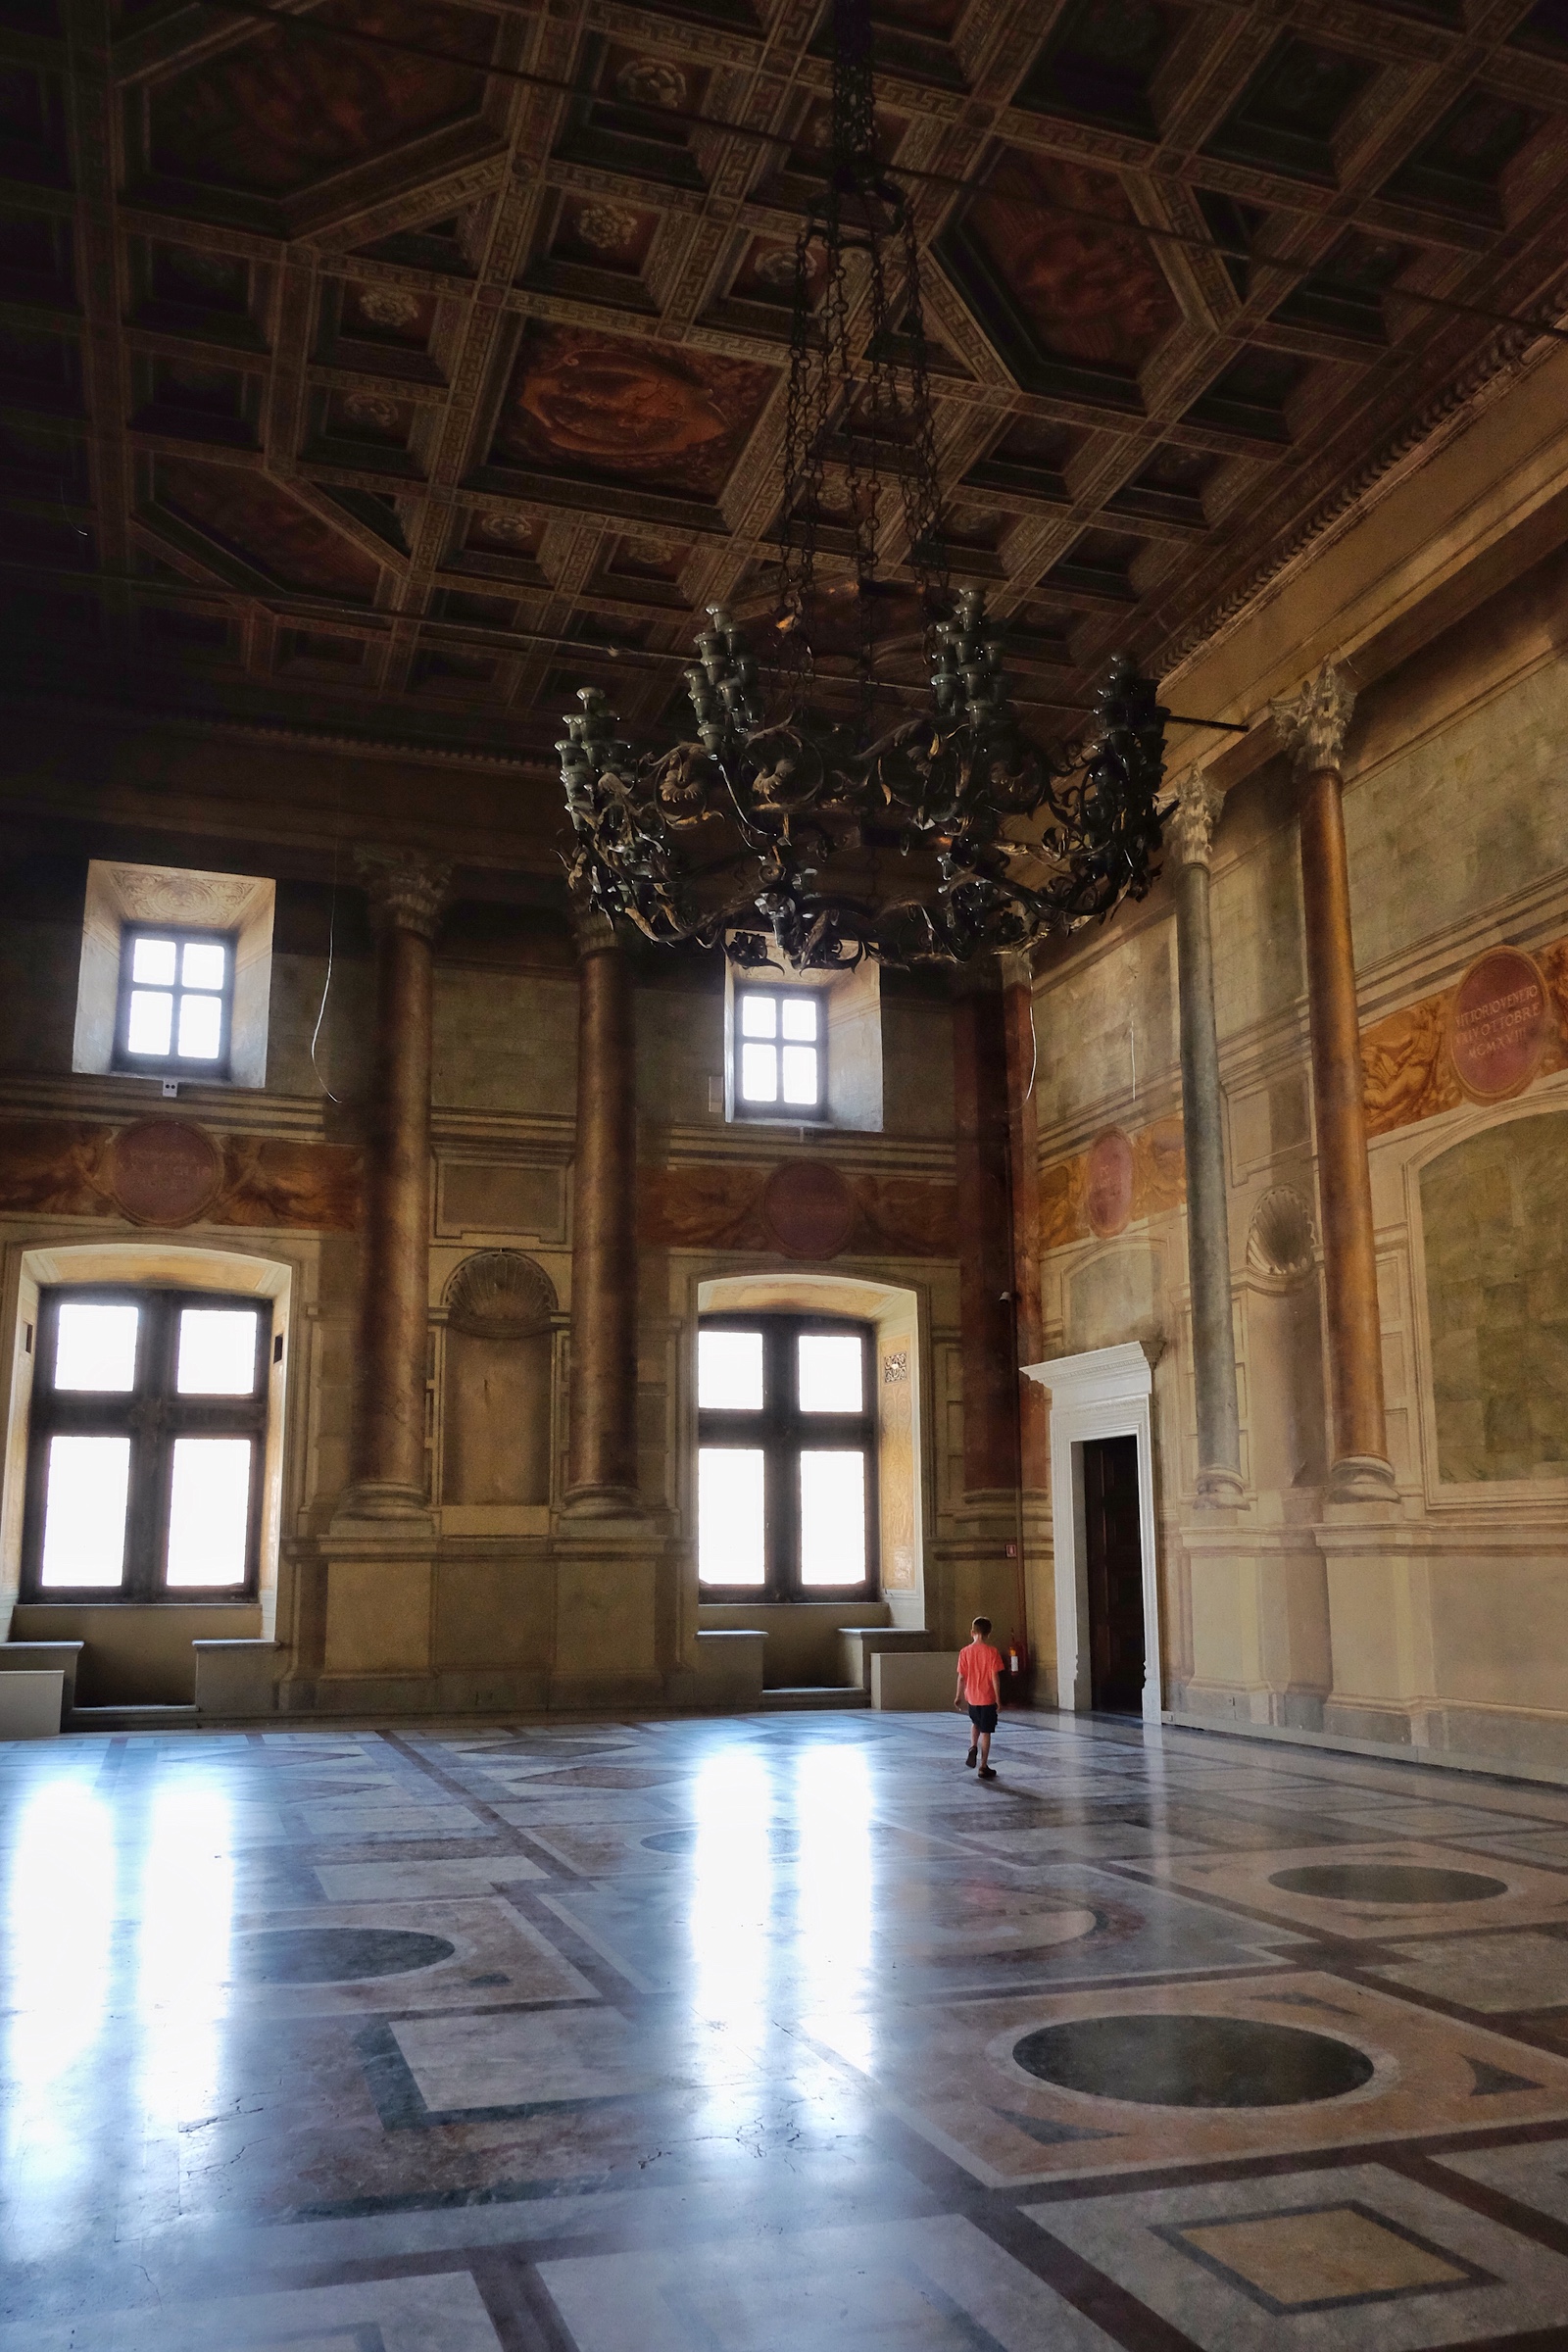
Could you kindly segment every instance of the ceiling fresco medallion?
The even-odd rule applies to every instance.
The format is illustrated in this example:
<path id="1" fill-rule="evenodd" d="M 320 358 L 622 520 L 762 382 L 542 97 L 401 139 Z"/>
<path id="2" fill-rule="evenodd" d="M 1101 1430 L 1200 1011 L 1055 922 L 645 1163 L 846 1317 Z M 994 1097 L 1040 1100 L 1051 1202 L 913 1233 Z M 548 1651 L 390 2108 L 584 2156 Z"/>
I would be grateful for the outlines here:
<path id="1" fill-rule="evenodd" d="M 479 109 L 485 83 L 479 71 L 494 46 L 497 19 L 475 10 L 396 0 L 345 9 L 340 0 L 328 0 L 319 21 L 352 21 L 365 31 L 433 50 L 455 62 L 437 65 L 425 57 L 261 33 L 159 86 L 151 100 L 151 161 L 158 173 L 277 198 L 384 153 L 388 147 Z"/>
<path id="2" fill-rule="evenodd" d="M 1526 1088 L 1540 1067 L 1551 1024 L 1549 999 L 1544 977 L 1533 958 L 1520 950 L 1503 946 L 1487 952 L 1468 968 L 1455 989 L 1448 1015 L 1447 1038 L 1449 1056 L 1459 1085 L 1471 1100 L 1485 1103 L 1503 1100 Z"/>
<path id="3" fill-rule="evenodd" d="M 558 470 L 616 475 L 710 500 L 720 491 L 778 379 L 773 369 L 704 353 L 661 349 L 569 327 L 545 326 L 529 333 L 516 362 L 496 437 L 495 458 Z"/>
<path id="4" fill-rule="evenodd" d="M 979 271 L 1007 296 L 1044 355 L 1084 366 L 1134 374 L 1181 317 L 1177 302 L 1119 179 L 1068 161 L 1006 150 L 966 211 L 947 254 L 964 284 Z"/>
<path id="5" fill-rule="evenodd" d="M 1120 1129 L 1112 1129 L 1098 1137 L 1088 1154 L 1088 1215 L 1092 1231 L 1098 1238 L 1110 1238 L 1122 1232 L 1132 1218 L 1135 1153 L 1131 1139 Z"/>

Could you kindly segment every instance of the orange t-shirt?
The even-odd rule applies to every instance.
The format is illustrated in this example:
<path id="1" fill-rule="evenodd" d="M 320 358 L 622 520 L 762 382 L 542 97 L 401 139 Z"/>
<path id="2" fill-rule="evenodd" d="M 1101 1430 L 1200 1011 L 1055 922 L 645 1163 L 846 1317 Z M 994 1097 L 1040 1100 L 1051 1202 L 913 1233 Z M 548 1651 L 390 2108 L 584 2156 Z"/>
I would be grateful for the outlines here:
<path id="1" fill-rule="evenodd" d="M 957 1654 L 957 1673 L 965 1694 L 966 1703 L 972 1706 L 986 1706 L 999 1704 L 999 1679 L 1004 1670 L 1004 1661 L 999 1651 L 988 1643 L 976 1639 Z"/>

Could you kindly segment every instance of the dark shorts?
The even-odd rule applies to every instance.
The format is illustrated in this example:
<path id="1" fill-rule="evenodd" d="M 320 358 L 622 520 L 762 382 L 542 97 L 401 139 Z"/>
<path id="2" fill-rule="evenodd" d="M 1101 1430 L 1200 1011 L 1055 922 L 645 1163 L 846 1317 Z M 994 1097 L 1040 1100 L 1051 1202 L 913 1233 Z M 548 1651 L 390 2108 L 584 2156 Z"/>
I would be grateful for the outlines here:
<path id="1" fill-rule="evenodd" d="M 998 1708 L 995 1704 L 980 1706 L 970 1704 L 967 1711 L 973 1730 L 977 1733 L 995 1734 L 998 1723 Z"/>

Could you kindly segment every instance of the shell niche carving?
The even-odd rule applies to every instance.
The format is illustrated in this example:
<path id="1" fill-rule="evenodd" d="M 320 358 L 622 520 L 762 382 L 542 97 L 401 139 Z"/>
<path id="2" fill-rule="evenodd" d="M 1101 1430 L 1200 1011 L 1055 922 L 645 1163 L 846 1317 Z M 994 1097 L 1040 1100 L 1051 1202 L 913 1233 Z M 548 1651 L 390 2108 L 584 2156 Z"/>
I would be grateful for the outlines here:
<path id="1" fill-rule="evenodd" d="M 1288 1184 L 1271 1188 L 1256 1203 L 1250 1224 L 1247 1248 L 1248 1263 L 1256 1273 L 1296 1281 L 1310 1273 L 1314 1262 L 1315 1238 L 1309 1203 L 1299 1191 Z"/>
<path id="2" fill-rule="evenodd" d="M 556 1290 L 546 1272 L 526 1253 L 506 1250 L 481 1250 L 464 1261 L 451 1280 L 447 1293 L 448 1324 L 452 1330 L 487 1339 L 518 1339 L 549 1330 L 558 1304 Z"/>

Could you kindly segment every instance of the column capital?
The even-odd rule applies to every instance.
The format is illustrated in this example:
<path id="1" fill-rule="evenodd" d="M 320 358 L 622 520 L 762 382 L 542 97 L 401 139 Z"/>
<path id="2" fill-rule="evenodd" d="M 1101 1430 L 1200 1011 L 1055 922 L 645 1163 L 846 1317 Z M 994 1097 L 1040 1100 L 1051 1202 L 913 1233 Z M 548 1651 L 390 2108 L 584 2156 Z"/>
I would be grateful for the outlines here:
<path id="1" fill-rule="evenodd" d="M 356 870 L 368 897 L 372 925 L 378 932 L 392 928 L 408 930 L 431 941 L 449 897 L 452 863 L 415 851 L 376 847 L 360 847 L 355 854 Z"/>
<path id="2" fill-rule="evenodd" d="M 624 943 L 612 918 L 599 907 L 586 901 L 573 898 L 571 913 L 571 926 L 579 959 L 622 948 Z"/>
<path id="3" fill-rule="evenodd" d="M 1176 803 L 1166 823 L 1166 834 L 1179 865 L 1200 864 L 1206 867 L 1210 861 L 1213 836 L 1224 797 L 1205 769 L 1192 769 L 1178 781 Z"/>
<path id="4" fill-rule="evenodd" d="M 1327 662 L 1297 697 L 1272 700 L 1269 709 L 1277 730 L 1292 756 L 1297 774 L 1302 776 L 1325 769 L 1340 770 L 1344 747 L 1357 696 L 1342 670 Z"/>

